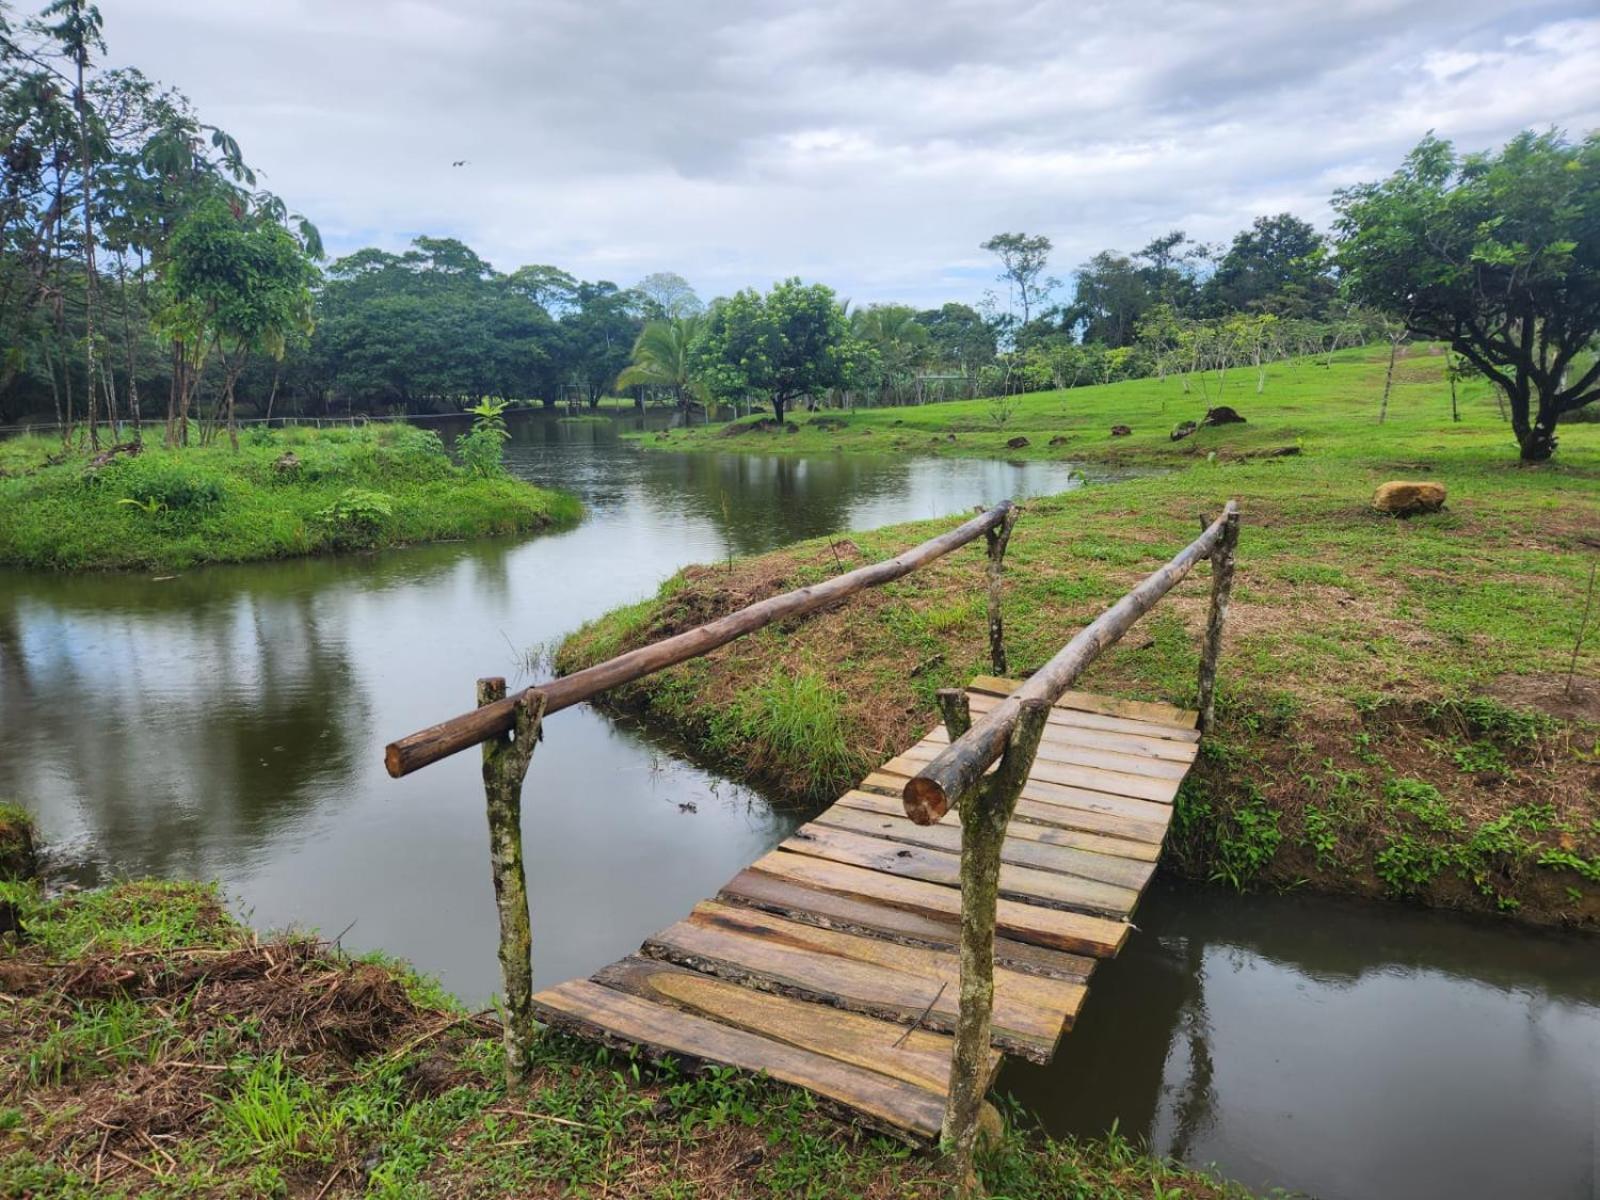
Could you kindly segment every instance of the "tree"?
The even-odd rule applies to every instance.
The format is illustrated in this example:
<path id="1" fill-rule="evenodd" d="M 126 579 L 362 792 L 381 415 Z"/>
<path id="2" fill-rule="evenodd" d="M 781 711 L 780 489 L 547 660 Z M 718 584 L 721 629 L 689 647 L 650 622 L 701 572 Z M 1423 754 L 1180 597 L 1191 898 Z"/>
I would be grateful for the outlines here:
<path id="1" fill-rule="evenodd" d="M 997 345 L 995 330 L 977 311 L 968 305 L 950 302 L 938 309 L 922 311 L 916 319 L 929 330 L 932 351 L 940 363 L 956 367 L 971 381 L 979 370 L 994 361 Z"/>
<path id="2" fill-rule="evenodd" d="M 1333 285 L 1327 273 L 1325 240 L 1309 223 L 1287 212 L 1274 216 L 1257 218 L 1249 229 L 1237 234 L 1204 288 L 1211 310 L 1218 315 L 1236 311 L 1272 311 L 1289 317 L 1319 314 L 1333 294 Z"/>
<path id="3" fill-rule="evenodd" d="M 918 322 L 916 310 L 905 305 L 875 305 L 852 312 L 850 326 L 853 337 L 875 352 L 877 373 L 882 383 L 893 393 L 903 393 L 913 379 L 916 369 L 926 361 L 930 337 L 929 330 Z"/>
<path id="4" fill-rule="evenodd" d="M 582 387 L 588 404 L 594 408 L 629 362 L 630 352 L 642 325 L 634 310 L 634 295 L 607 281 L 579 284 L 574 299 L 576 307 L 565 313 L 560 321 L 573 380 Z"/>
<path id="5" fill-rule="evenodd" d="M 633 289 L 641 298 L 647 320 L 661 320 L 693 316 L 705 312 L 705 306 L 686 279 L 675 272 L 658 272 L 646 276 Z"/>
<path id="6" fill-rule="evenodd" d="M 1068 307 L 1063 324 L 1068 329 L 1080 327 L 1082 341 L 1103 343 L 1114 348 L 1132 345 L 1140 319 L 1155 301 L 1155 294 L 1144 272 L 1137 268 L 1132 260 L 1111 251 L 1103 251 L 1077 269 L 1073 304 Z"/>
<path id="7" fill-rule="evenodd" d="M 1028 324 L 1033 306 L 1044 299 L 1060 282 L 1043 274 L 1053 247 L 1050 239 L 1043 235 L 1030 236 L 1022 233 L 1003 233 L 994 236 L 980 246 L 1000 258 L 1002 270 L 997 279 L 1014 287 L 1022 309 L 1022 325 Z"/>
<path id="8" fill-rule="evenodd" d="M 821 284 L 806 285 L 794 277 L 775 286 L 765 297 L 753 289 L 744 290 L 711 308 L 704 337 L 697 343 L 693 358 L 697 371 L 714 394 L 734 400 L 753 393 L 771 404 L 780 425 L 791 401 L 849 384 L 862 353 L 851 337 L 848 324 L 832 290 Z"/>
<path id="9" fill-rule="evenodd" d="M 1389 179 L 1344 190 L 1335 197 L 1339 235 L 1338 259 L 1353 298 L 1401 319 L 1414 335 L 1445 342 L 1505 394 L 1523 461 L 1545 461 L 1555 452 L 1557 420 L 1600 397 L 1600 360 L 1577 366 L 1600 338 L 1600 131 L 1575 146 L 1554 131 L 1517 135 L 1499 152 L 1458 156 L 1449 142 L 1428 135 Z"/>
<path id="10" fill-rule="evenodd" d="M 704 328 L 705 319 L 697 314 L 648 322 L 640 332 L 632 348 L 630 365 L 618 376 L 616 383 L 619 389 L 634 387 L 654 387 L 670 391 L 677 406 L 684 410 L 686 423 L 695 380 L 695 367 L 691 353 Z"/>
<path id="11" fill-rule="evenodd" d="M 310 328 L 315 268 L 301 244 L 277 221 L 238 211 L 226 201 L 216 197 L 196 207 L 174 233 L 160 268 L 172 311 L 169 321 L 193 342 L 213 344 L 223 364 L 223 404 L 232 448 L 238 448 L 235 408 L 235 385 L 251 354 L 264 351 L 279 356 L 292 332 Z"/>

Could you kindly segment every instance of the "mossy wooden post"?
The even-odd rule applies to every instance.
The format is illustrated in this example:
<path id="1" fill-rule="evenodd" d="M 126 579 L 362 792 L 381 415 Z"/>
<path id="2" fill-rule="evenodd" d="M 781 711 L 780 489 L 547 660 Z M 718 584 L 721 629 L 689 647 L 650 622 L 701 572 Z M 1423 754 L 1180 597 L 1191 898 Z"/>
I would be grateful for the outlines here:
<path id="1" fill-rule="evenodd" d="M 963 689 L 944 688 L 937 691 L 936 697 L 950 741 L 953 743 L 971 727 L 970 699 Z"/>
<path id="2" fill-rule="evenodd" d="M 516 707 L 513 731 L 492 736 L 482 743 L 482 768 L 490 843 L 491 866 L 499 926 L 499 955 L 504 993 L 504 1053 L 508 1086 L 528 1073 L 530 1048 L 537 1034 L 532 1009 L 531 928 L 521 833 L 521 790 L 539 733 L 546 703 L 542 691 L 522 695 Z M 507 693 L 505 678 L 495 677 L 477 680 L 477 702 L 480 707 L 503 700 Z"/>
<path id="3" fill-rule="evenodd" d="M 945 1147 L 954 1154 L 961 1196 L 976 1196 L 978 1188 L 973 1163 L 980 1113 L 987 1088 L 994 992 L 993 966 L 1001 851 L 1011 816 L 1031 768 L 1051 709 L 1048 701 L 1033 699 L 1023 702 L 998 768 L 958 803 L 962 828 L 960 875 L 961 908 L 960 991 L 949 1089 L 942 1134 Z"/>
<path id="4" fill-rule="evenodd" d="M 985 532 L 988 561 L 988 626 L 992 669 L 997 676 L 1005 677 L 1008 665 L 1005 647 L 1002 608 L 1002 590 L 1004 558 L 1011 533 L 1018 515 L 1017 508 L 1008 507 L 1001 523 Z"/>
<path id="5" fill-rule="evenodd" d="M 1199 729 L 1203 732 L 1209 731 L 1215 720 L 1215 689 L 1216 673 L 1234 573 L 1235 555 L 1239 529 L 1238 511 L 1228 511 L 1220 538 L 1210 554 L 1212 591 L 1199 668 Z"/>

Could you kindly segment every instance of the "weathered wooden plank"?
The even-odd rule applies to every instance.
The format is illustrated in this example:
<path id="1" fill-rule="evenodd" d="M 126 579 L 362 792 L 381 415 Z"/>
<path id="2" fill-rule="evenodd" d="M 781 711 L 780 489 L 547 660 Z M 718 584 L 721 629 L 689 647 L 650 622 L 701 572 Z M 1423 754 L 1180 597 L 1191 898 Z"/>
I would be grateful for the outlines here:
<path id="1" fill-rule="evenodd" d="M 679 1056 L 693 1062 L 713 1062 L 755 1073 L 762 1072 L 781 1082 L 799 1086 L 862 1115 L 877 1127 L 896 1134 L 910 1133 L 923 1141 L 937 1136 L 943 1116 L 944 1098 L 929 1089 L 633 996 L 586 980 L 575 980 L 537 994 L 532 1003 L 544 1022 L 612 1045 L 637 1046 L 651 1057 Z"/>
<path id="2" fill-rule="evenodd" d="M 857 899 L 949 919 L 959 919 L 960 892 L 949 887 L 779 850 L 758 859 L 751 869 Z M 1019 941 L 1097 958 L 1113 958 L 1125 940 L 1130 926 L 1123 922 L 1003 899 L 999 903 L 998 931 Z"/>
<path id="3" fill-rule="evenodd" d="M 1192 742 L 1064 725 L 1048 727 L 1041 740 L 1041 751 L 1054 755 L 1070 749 L 1086 749 L 1107 753 L 1114 753 L 1142 760 L 1151 760 L 1188 767 L 1198 754 L 1198 745 Z M 948 734 L 942 724 L 930 728 L 921 741 L 948 745 Z"/>
<path id="4" fill-rule="evenodd" d="M 1007 836 L 1155 864 L 1160 854 L 1160 846 L 1151 842 L 1086 832 L 1073 828 L 1063 821 L 1055 807 L 1024 800 L 1018 802 Z M 839 798 L 829 811 L 845 808 L 903 818 L 903 805 L 898 796 L 853 789 Z M 960 828 L 954 811 L 946 814 L 937 826 L 920 828 Z"/>
<path id="5" fill-rule="evenodd" d="M 1198 730 L 1141 721 L 1072 709 L 1053 708 L 1048 723 L 1049 733 L 1065 735 L 1078 731 L 1092 731 L 1163 742 L 1179 747 L 1197 745 L 1201 737 Z M 985 693 L 969 691 L 967 695 L 971 711 L 976 715 L 986 714 L 1002 702 L 1000 698 Z"/>
<path id="6" fill-rule="evenodd" d="M 1137 891 L 1145 886 L 1154 870 L 1154 864 L 1078 850 L 1044 841 L 1013 834 L 1026 826 L 1013 820 L 1001 853 L 1002 862 L 1106 883 Z M 816 818 L 813 825 L 846 830 L 871 837 L 920 846 L 959 855 L 961 847 L 961 828 L 942 821 L 930 826 L 920 826 L 901 815 L 867 812 L 837 803 Z M 1046 827 L 1035 826 L 1040 833 L 1050 832 Z"/>
<path id="7" fill-rule="evenodd" d="M 720 890 L 718 899 L 771 912 L 807 924 L 953 952 L 959 941 L 959 922 L 825 891 L 747 868 Z M 1004 937 L 996 937 L 995 964 L 1010 969 L 1057 978 L 1086 981 L 1097 960 Z"/>
<path id="8" fill-rule="evenodd" d="M 1029 782 L 1049 782 L 1122 797 L 1167 804 L 1175 798 L 1179 779 L 1161 779 L 1100 768 L 1058 763 L 1036 758 L 1029 772 Z M 938 758 L 939 748 L 918 744 L 885 764 L 886 769 L 916 773 Z"/>
<path id="9" fill-rule="evenodd" d="M 1112 698 L 1086 692 L 1069 690 L 1061 694 L 1054 703 L 1060 707 L 1187 729 L 1195 729 L 1198 713 L 1194 711 L 1163 703 Z M 1025 682 L 980 675 L 969 686 L 969 690 L 984 692 L 1001 697 L 1009 696 Z"/>
<path id="10" fill-rule="evenodd" d="M 1191 767 L 1189 762 L 1096 748 L 1078 740 L 1058 740 L 1047 744 L 1042 742 L 1034 762 L 1098 768 L 1113 772 L 1164 780 L 1181 780 Z M 949 746 L 948 738 L 941 729 L 924 738 L 905 752 L 910 755 L 935 757 Z"/>
<path id="11" fill-rule="evenodd" d="M 687 965 L 763 990 L 768 990 L 908 1024 L 920 1020 L 922 1027 L 945 1031 L 953 1029 L 959 1001 L 959 960 L 953 954 L 818 928 L 752 909 L 704 901 L 686 919 L 645 940 L 644 954 Z M 1006 971 L 996 971 L 994 1045 L 1037 1062 L 1048 1062 L 1061 1031 L 1071 1022 L 1087 991 L 1082 983 Z"/>
<path id="12" fill-rule="evenodd" d="M 1067 786 L 1040 779 L 1032 779 L 1024 786 L 1023 799 L 1052 805 L 1064 810 L 1064 814 L 1099 814 L 1123 819 L 1079 824 L 1081 828 L 1155 842 L 1161 842 L 1171 815 L 1171 805 L 1141 800 Z M 902 785 L 911 777 L 908 768 L 915 765 L 893 760 L 865 780 L 863 786 Z"/>
<path id="13" fill-rule="evenodd" d="M 943 1094 L 949 1083 L 951 1037 L 921 1028 L 911 1030 L 880 1019 L 746 987 L 659 960 L 633 956 L 604 968 L 592 977 L 597 983 L 869 1070 Z M 990 1076 L 1002 1060 L 998 1051 L 992 1053 Z"/>
<path id="14" fill-rule="evenodd" d="M 960 883 L 960 852 L 954 854 L 813 823 L 803 826 L 780 845 L 782 849 L 897 875 L 955 887 Z M 999 884 L 999 894 L 1030 903 L 1116 917 L 1129 916 L 1140 898 L 1137 889 L 1112 885 L 1080 877 L 1002 863 Z"/>

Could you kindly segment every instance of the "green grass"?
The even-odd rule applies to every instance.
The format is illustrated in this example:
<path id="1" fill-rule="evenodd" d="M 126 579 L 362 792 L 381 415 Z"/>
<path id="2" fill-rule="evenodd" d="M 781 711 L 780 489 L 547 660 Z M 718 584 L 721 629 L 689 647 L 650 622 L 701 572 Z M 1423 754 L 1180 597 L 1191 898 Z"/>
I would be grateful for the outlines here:
<path id="1" fill-rule="evenodd" d="M 1475 383 L 1461 388 L 1461 422 L 1452 421 L 1443 358 L 1420 346 L 1399 364 L 1387 422 L 1377 424 L 1386 355 L 1369 349 L 1273 368 L 1262 394 L 1241 379 L 1224 398 L 1248 419 L 1171 442 L 1171 426 L 1205 411 L 1199 388 L 1155 379 L 1020 397 L 1004 430 L 985 426 L 985 401 L 847 413 L 838 433 L 800 425 L 801 433 L 723 437 L 715 427 L 642 442 L 647 449 L 1051 457 L 1149 469 L 1129 479 L 1026 502 L 1008 553 L 1005 608 L 1012 673 L 1036 669 L 1082 626 L 1193 537 L 1201 521 L 1236 496 L 1243 516 L 1233 607 L 1219 682 L 1220 723 L 1181 803 L 1191 809 L 1168 843 L 1171 865 L 1236 887 L 1300 885 L 1414 898 L 1590 927 L 1600 925 L 1600 893 L 1584 871 L 1600 854 L 1593 783 L 1600 743 L 1595 720 L 1558 718 L 1565 675 L 1577 637 L 1600 512 L 1600 422 L 1565 423 L 1554 462 L 1525 468 L 1490 392 Z M 656 714 L 720 764 L 795 792 L 837 791 L 906 745 L 936 718 L 934 692 L 988 670 L 979 546 L 787 630 L 759 635 L 620 691 L 616 703 Z M 557 664 L 571 670 L 715 614 L 719 596 L 760 595 L 821 580 L 839 569 L 824 540 L 750 560 L 690 570 L 667 582 L 656 599 L 595 621 L 561 647 Z M 1192 706 L 1208 569 L 1203 566 L 1083 677 L 1085 688 Z M 841 704 L 833 724 L 846 732 L 845 753 L 718 736 L 748 710 L 752 681 L 809 670 Z M 1413 477 L 1444 483 L 1450 496 L 1443 512 L 1397 521 L 1370 506 L 1378 484 Z M 1386 797 L 1390 778 L 1417 779 L 1435 788 L 1460 825 L 1421 829 Z M 1556 823 L 1480 854 L 1496 823 L 1534 794 L 1555 804 Z M 850 534 L 866 560 L 881 560 L 952 525 L 943 520 Z M 1592 630 L 1576 662 L 1579 682 L 1600 676 L 1600 637 Z M 1032 441 L 1023 451 L 1003 449 L 1020 432 Z M 1133 437 L 1110 438 L 1115 423 L 1131 424 Z"/>
<path id="2" fill-rule="evenodd" d="M 498 1032 L 398 963 L 353 960 L 307 938 L 260 939 L 223 915 L 214 889 L 201 885 L 130 884 L 52 901 L 31 892 L 22 912 L 33 942 L 0 941 L 0 1030 L 0 1195 L 60 1200 L 88 1197 L 499 1197 L 508 1195 L 690 1197 L 943 1197 L 951 1190 L 943 1160 L 829 1115 L 807 1093 L 719 1068 L 691 1075 L 672 1061 L 654 1065 L 552 1033 L 536 1043 L 531 1080 L 508 1092 L 503 1080 Z M 991 1194 L 1022 1198 L 1243 1197 L 1243 1190 L 1146 1155 L 1120 1136 L 1084 1141 L 1048 1139 L 1014 1116 L 980 1165 Z"/>
<path id="3" fill-rule="evenodd" d="M 19 806 L 0 800 L 0 885 L 9 880 L 24 879 L 32 875 L 36 866 L 35 852 L 36 836 L 34 822 L 30 814 Z"/>
<path id="4" fill-rule="evenodd" d="M 235 454 L 225 443 L 167 451 L 152 436 L 139 456 L 123 455 L 96 469 L 81 448 L 58 462 L 60 444 L 34 436 L 0 442 L 0 565 L 61 570 L 112 568 L 174 570 L 209 562 L 235 562 L 370 549 L 419 542 L 514 533 L 575 521 L 581 513 L 576 499 L 504 476 L 481 479 L 454 465 L 435 434 L 400 424 L 349 429 L 250 431 Z M 299 465 L 277 465 L 290 452 Z"/>

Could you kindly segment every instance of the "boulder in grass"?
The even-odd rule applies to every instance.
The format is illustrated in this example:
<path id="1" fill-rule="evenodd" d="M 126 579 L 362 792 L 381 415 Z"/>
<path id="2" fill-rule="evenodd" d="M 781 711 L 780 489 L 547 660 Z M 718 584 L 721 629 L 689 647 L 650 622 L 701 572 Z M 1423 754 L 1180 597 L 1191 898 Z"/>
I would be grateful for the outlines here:
<path id="1" fill-rule="evenodd" d="M 1071 439 L 1065 435 L 1056 435 L 1050 439 L 1048 445 L 1051 447 L 1057 447 L 1068 444 Z"/>
<path id="2" fill-rule="evenodd" d="M 1209 408 L 1201 424 L 1208 426 L 1217 426 L 1235 423 L 1245 423 L 1246 419 L 1233 408 L 1225 404 Z"/>
<path id="3" fill-rule="evenodd" d="M 1131 436 L 1133 432 L 1130 426 L 1123 424 L 1113 425 L 1110 432 L 1110 436 L 1115 437 L 1122 437 Z"/>
<path id="4" fill-rule="evenodd" d="M 1377 510 L 1400 517 L 1436 512 L 1442 508 L 1447 498 L 1446 488 L 1441 484 L 1430 482 L 1391 481 L 1378 486 L 1373 498 L 1373 505 Z"/>
<path id="5" fill-rule="evenodd" d="M 1172 441 L 1182 440 L 1192 435 L 1198 427 L 1195 421 L 1185 421 L 1174 428 L 1169 436 Z"/>
<path id="6" fill-rule="evenodd" d="M 1012 449 L 1018 449 L 1028 447 L 1030 444 L 1029 438 L 1019 435 L 1011 438 L 1006 442 L 1006 447 Z"/>

